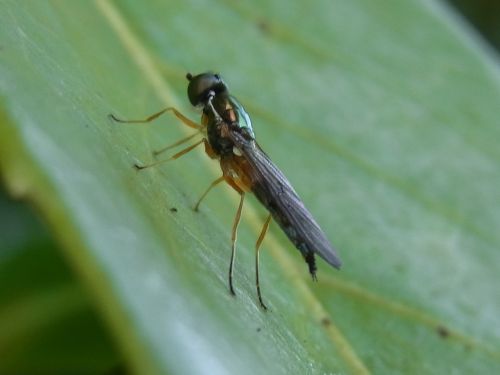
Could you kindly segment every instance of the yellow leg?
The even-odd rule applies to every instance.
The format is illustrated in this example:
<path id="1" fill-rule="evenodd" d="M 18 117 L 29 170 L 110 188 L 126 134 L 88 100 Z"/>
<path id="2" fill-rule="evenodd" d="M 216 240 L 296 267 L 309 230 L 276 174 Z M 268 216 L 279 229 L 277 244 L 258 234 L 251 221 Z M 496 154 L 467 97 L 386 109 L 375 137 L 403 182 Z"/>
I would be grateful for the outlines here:
<path id="1" fill-rule="evenodd" d="M 203 143 L 203 139 L 198 142 L 184 149 L 170 157 L 170 158 L 157 161 L 150 164 L 145 165 L 141 165 L 137 164 L 134 165 L 136 169 L 141 170 L 152 167 L 165 162 L 169 161 L 174 160 L 189 152 L 202 143 Z"/>
<path id="2" fill-rule="evenodd" d="M 241 215 L 244 199 L 245 193 L 242 192 L 240 195 L 240 201 L 236 215 L 233 223 L 232 234 L 232 246 L 230 263 L 229 274 L 229 288 L 232 295 L 235 295 L 232 279 L 233 279 L 233 272 L 235 256 L 236 247 L 237 231 L 238 225 L 240 221 Z"/>
<path id="3" fill-rule="evenodd" d="M 172 111 L 175 116 L 188 127 L 194 128 L 199 130 L 203 129 L 203 126 L 198 124 L 184 116 L 182 113 L 173 107 L 168 107 L 150 116 L 145 119 L 139 120 L 123 120 L 118 118 L 112 114 L 107 115 L 113 120 L 120 123 L 148 123 L 152 121 L 169 111 Z"/>
<path id="4" fill-rule="evenodd" d="M 194 207 L 194 211 L 198 211 L 200 203 L 211 190 L 214 187 L 224 180 L 224 176 L 221 176 L 211 183 L 210 185 L 205 191 L 199 199 Z"/>
<path id="5" fill-rule="evenodd" d="M 180 145 L 190 140 L 196 136 L 200 134 L 199 133 L 195 133 L 178 141 L 170 145 L 158 150 L 153 151 L 153 155 L 156 156 L 164 152 Z"/>
<path id="6" fill-rule="evenodd" d="M 259 280 L 259 252 L 261 244 L 267 232 L 270 223 L 271 217 L 270 213 L 263 226 L 260 234 L 256 243 L 256 248 L 255 246 L 256 252 L 255 264 L 256 270 L 256 285 L 259 302 L 261 306 L 264 310 L 268 310 L 262 299 Z"/>

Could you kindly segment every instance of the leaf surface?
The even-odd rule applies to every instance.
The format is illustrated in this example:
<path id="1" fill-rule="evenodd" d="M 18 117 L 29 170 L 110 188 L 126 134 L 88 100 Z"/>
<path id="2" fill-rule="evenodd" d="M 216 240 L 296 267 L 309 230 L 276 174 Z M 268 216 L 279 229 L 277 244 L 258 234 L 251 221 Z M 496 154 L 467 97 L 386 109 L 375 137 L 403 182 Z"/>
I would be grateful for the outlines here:
<path id="1" fill-rule="evenodd" d="M 2 2 L 0 16 L 1 167 L 11 192 L 27 197 L 39 207 L 85 286 L 93 292 L 97 304 L 136 373 L 416 373 L 492 373 L 500 369 L 499 231 L 499 126 L 496 108 L 500 99 L 499 67 L 452 13 L 433 1 L 390 1 L 382 6 L 366 0 L 301 2 L 265 1 L 254 3 L 237 2 L 94 1 Z M 219 167 L 199 150 L 171 163 L 138 173 L 131 165 L 152 161 L 151 152 L 188 134 L 173 116 L 166 115 L 151 125 L 121 125 L 108 121 L 109 112 L 125 118 L 141 118 L 172 104 L 195 121 L 200 114 L 187 106 L 185 72 L 220 71 L 231 89 L 250 113 L 259 143 L 285 173 L 338 250 L 345 266 L 339 273 L 320 262 L 319 283 L 312 283 L 300 255 L 274 225 L 270 230 L 261 259 L 262 288 L 270 313 L 260 311 L 254 292 L 253 247 L 266 213 L 252 200 L 247 201 L 239 232 L 235 300 L 227 290 L 231 222 L 236 209 L 236 194 L 226 186 L 210 194 L 198 214 L 190 209 L 205 187 L 221 173 Z"/>

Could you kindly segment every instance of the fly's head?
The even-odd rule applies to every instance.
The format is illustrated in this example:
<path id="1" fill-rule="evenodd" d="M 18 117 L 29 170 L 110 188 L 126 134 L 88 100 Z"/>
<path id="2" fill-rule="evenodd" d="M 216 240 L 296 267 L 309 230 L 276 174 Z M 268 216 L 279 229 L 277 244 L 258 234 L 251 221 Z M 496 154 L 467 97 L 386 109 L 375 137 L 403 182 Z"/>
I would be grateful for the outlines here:
<path id="1" fill-rule="evenodd" d="M 207 72 L 194 76 L 189 73 L 185 76 L 189 81 L 189 83 L 187 91 L 189 100 L 193 106 L 201 106 L 206 107 L 216 95 L 228 94 L 228 89 L 221 77 L 218 74 Z"/>

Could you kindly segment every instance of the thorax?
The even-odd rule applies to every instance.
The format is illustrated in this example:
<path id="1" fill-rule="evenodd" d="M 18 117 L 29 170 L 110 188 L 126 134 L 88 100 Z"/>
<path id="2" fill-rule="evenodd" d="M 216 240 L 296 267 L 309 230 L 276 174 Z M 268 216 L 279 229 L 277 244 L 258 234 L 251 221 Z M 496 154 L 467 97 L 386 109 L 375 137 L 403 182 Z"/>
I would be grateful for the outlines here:
<path id="1" fill-rule="evenodd" d="M 213 107 L 220 117 L 216 116 L 210 107 L 204 107 L 202 121 L 207 127 L 207 135 L 208 141 L 211 147 L 216 154 L 221 157 L 227 156 L 233 153 L 233 149 L 234 145 L 229 135 L 234 131 L 242 133 L 250 140 L 254 140 L 254 135 L 252 125 L 249 117 L 241 104 L 233 97 L 229 95 L 221 95 L 213 98 L 212 103 Z"/>

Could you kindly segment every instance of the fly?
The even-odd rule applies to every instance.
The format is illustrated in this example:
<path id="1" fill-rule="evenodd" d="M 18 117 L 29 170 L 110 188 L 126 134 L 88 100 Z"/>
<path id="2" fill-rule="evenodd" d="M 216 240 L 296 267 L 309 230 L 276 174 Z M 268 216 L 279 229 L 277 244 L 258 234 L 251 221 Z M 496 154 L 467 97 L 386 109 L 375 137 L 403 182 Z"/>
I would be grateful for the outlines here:
<path id="1" fill-rule="evenodd" d="M 262 299 L 259 280 L 259 250 L 272 218 L 276 221 L 290 240 L 301 253 L 307 264 L 312 278 L 316 280 L 316 268 L 315 253 L 333 267 L 340 268 L 341 263 L 339 258 L 323 232 L 303 203 L 288 180 L 256 142 L 251 120 L 241 104 L 230 94 L 226 85 L 219 75 L 208 72 L 194 76 L 188 73 L 186 77 L 189 82 L 187 92 L 190 103 L 194 106 L 202 108 L 201 124 L 193 122 L 172 106 L 141 120 L 122 120 L 110 114 L 112 120 L 123 123 L 149 123 L 167 112 L 171 112 L 185 125 L 196 130 L 195 133 L 155 152 L 154 156 L 190 141 L 201 133 L 203 138 L 178 152 L 169 158 L 145 165 L 134 165 L 138 169 L 145 169 L 163 162 L 176 159 L 204 143 L 206 153 L 210 158 L 219 160 L 222 175 L 211 183 L 194 206 L 196 212 L 201 202 L 214 187 L 224 181 L 230 185 L 240 196 L 238 208 L 232 225 L 231 252 L 229 271 L 229 290 L 234 296 L 233 275 L 236 248 L 237 228 L 240 221 L 245 194 L 251 191 L 269 212 L 255 245 L 256 286 L 259 303 L 264 310 L 268 309 Z"/>

